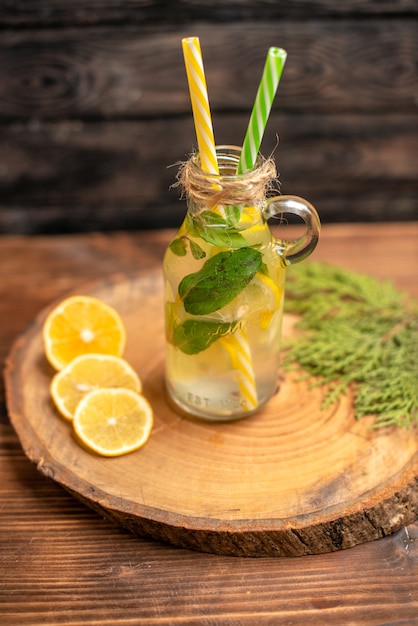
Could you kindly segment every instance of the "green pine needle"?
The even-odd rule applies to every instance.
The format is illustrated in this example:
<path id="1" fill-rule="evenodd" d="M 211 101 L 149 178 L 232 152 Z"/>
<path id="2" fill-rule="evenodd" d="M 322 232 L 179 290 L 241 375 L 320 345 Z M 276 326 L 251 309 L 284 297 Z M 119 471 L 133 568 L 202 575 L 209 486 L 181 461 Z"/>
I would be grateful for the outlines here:
<path id="1" fill-rule="evenodd" d="M 326 385 L 327 389 L 324 400 L 324 407 L 336 402 L 351 386 L 354 390 L 354 408 L 356 419 L 369 415 L 376 415 L 376 426 L 395 425 L 408 428 L 418 421 L 418 307 L 389 283 L 321 263 L 305 263 L 288 269 L 285 311 L 301 316 L 297 326 L 299 333 L 285 347 L 284 365 L 286 369 L 302 368 L 308 377 L 315 377 L 314 385 Z"/>

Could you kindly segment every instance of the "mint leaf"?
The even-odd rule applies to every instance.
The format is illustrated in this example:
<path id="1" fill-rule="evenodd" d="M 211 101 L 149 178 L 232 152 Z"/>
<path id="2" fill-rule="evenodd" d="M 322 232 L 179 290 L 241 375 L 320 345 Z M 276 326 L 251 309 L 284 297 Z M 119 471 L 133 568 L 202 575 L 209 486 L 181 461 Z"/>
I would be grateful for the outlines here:
<path id="1" fill-rule="evenodd" d="M 176 239 L 175 239 L 170 243 L 169 247 L 170 249 L 173 253 L 174 254 L 178 256 L 185 256 L 187 251 L 185 237 L 181 237 Z"/>
<path id="2" fill-rule="evenodd" d="M 198 272 L 185 276 L 180 283 L 178 289 L 179 296 L 183 301 L 184 307 L 187 312 L 194 315 L 202 315 L 214 312 L 231 302 L 246 286 L 262 266 L 262 255 L 259 251 L 249 247 L 245 247 L 234 250 L 221 252 L 206 261 Z"/>
<path id="3" fill-rule="evenodd" d="M 198 260 L 205 257 L 206 256 L 206 252 L 196 243 L 189 239 L 190 248 L 194 259 Z"/>
<path id="4" fill-rule="evenodd" d="M 174 327 L 172 339 L 173 344 L 186 354 L 192 355 L 207 349 L 213 343 L 222 336 L 230 332 L 234 324 L 230 323 L 221 323 L 209 321 L 203 321 L 187 320 L 181 324 Z"/>
<path id="5" fill-rule="evenodd" d="M 204 210 L 199 214 L 198 218 L 193 220 L 193 227 L 197 235 L 209 243 L 222 247 L 236 248 L 248 245 L 245 239 L 235 227 L 231 226 L 230 220 L 228 221 L 219 214 L 209 210 Z"/>
<path id="6" fill-rule="evenodd" d="M 177 256 L 185 256 L 187 252 L 187 242 L 189 242 L 191 252 L 194 258 L 198 260 L 205 257 L 206 253 L 198 244 L 194 242 L 186 236 L 181 236 L 170 243 L 169 247 L 172 252 Z"/>

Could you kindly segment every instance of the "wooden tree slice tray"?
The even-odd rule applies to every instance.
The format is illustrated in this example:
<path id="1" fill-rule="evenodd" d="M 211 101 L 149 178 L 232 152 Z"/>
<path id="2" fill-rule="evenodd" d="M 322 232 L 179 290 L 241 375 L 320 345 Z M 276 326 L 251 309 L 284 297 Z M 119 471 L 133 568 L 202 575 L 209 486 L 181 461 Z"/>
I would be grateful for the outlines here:
<path id="1" fill-rule="evenodd" d="M 53 372 L 43 355 L 42 324 L 48 311 L 44 310 L 15 343 L 7 360 L 5 375 L 7 404 L 11 420 L 26 454 L 42 473 L 53 479 L 91 507 L 134 533 L 200 551 L 239 556 L 291 556 L 322 553 L 346 548 L 387 535 L 418 518 L 418 440 L 416 432 L 394 428 L 371 430 L 372 418 L 355 421 L 350 395 L 328 410 L 320 409 L 324 391 L 283 374 L 279 392 L 257 415 L 236 422 L 212 423 L 186 418 L 176 413 L 167 402 L 164 386 L 164 340 L 162 279 L 159 271 L 145 275 L 125 276 L 87 287 L 79 292 L 99 297 L 117 309 L 126 325 L 128 339 L 125 357 L 142 377 L 144 392 L 155 412 L 155 425 L 148 443 L 136 452 L 118 458 L 103 458 L 86 451 L 73 438 L 71 425 L 57 414 L 50 400 L 49 385 Z M 292 319 L 285 316 L 284 334 L 291 332 Z"/>

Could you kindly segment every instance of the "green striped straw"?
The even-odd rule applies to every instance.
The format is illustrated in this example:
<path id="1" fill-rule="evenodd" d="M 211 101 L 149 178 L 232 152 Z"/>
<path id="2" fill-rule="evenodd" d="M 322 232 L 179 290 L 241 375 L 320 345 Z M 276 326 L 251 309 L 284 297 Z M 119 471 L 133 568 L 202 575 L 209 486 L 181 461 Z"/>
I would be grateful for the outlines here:
<path id="1" fill-rule="evenodd" d="M 283 49 L 275 47 L 270 47 L 268 52 L 261 80 L 258 89 L 255 101 L 244 140 L 240 159 L 237 170 L 238 175 L 250 170 L 254 167 L 265 129 L 287 56 L 287 52 Z"/>

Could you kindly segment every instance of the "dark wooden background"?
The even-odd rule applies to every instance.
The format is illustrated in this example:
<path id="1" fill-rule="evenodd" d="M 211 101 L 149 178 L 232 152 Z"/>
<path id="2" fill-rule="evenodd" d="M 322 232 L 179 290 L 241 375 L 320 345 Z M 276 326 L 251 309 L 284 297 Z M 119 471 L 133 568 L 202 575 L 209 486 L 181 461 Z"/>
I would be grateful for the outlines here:
<path id="1" fill-rule="evenodd" d="M 45 233 L 177 226 L 186 211 L 177 190 L 170 189 L 177 169 L 172 166 L 195 148 L 195 137 L 181 47 L 182 36 L 200 36 L 217 143 L 241 144 L 268 47 L 274 44 L 288 49 L 288 59 L 262 147 L 263 154 L 269 154 L 279 137 L 276 159 L 284 193 L 304 195 L 316 205 L 323 222 L 394 221 L 418 219 L 417 193 L 418 189 L 418 0 L 275 0 L 210 0 L 201 3 L 189 0 L 1 0 L 0 17 L 0 233 Z"/>

